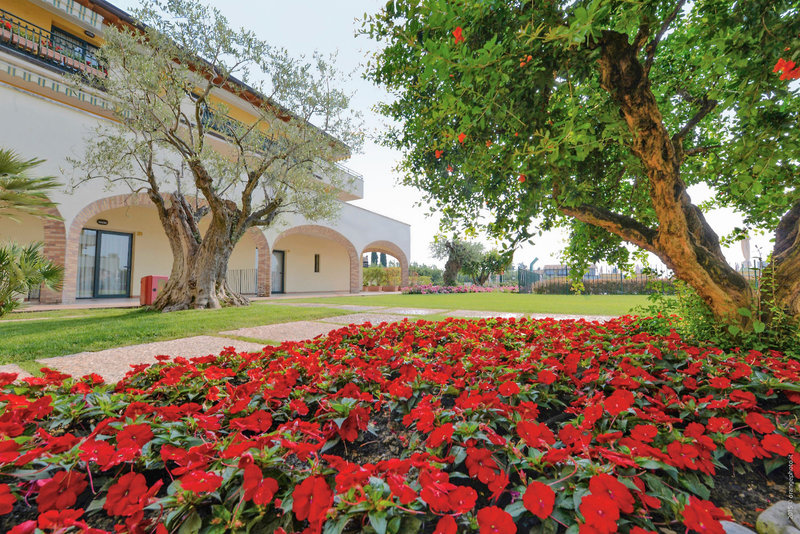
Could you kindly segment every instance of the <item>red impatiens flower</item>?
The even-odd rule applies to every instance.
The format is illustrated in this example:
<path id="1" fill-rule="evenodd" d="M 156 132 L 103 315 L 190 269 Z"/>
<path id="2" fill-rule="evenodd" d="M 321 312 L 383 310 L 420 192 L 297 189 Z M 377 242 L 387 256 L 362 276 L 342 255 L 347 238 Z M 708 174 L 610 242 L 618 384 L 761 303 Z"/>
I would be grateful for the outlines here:
<path id="1" fill-rule="evenodd" d="M 615 416 L 619 415 L 622 412 L 630 408 L 634 401 L 634 397 L 633 393 L 627 390 L 618 389 L 610 396 L 603 401 L 603 405 L 605 409 L 610 415 Z"/>
<path id="2" fill-rule="evenodd" d="M 527 446 L 537 448 L 555 444 L 555 438 L 551 430 L 543 423 L 538 423 L 526 421 L 519 421 L 516 426 L 516 430 L 519 437 L 523 439 Z"/>
<path id="3" fill-rule="evenodd" d="M 719 432 L 726 433 L 730 432 L 733 428 L 732 422 L 728 418 L 722 417 L 710 417 L 708 421 L 707 428 L 709 432 Z"/>
<path id="4" fill-rule="evenodd" d="M 500 508 L 494 506 L 483 508 L 477 512 L 477 517 L 480 534 L 516 534 L 517 528 L 513 520 L 512 516 Z"/>
<path id="5" fill-rule="evenodd" d="M 149 425 L 145 424 L 138 424 L 127 426 L 118 432 L 116 436 L 118 447 L 120 449 L 132 449 L 140 451 L 145 444 L 152 440 L 153 434 Z"/>
<path id="6" fill-rule="evenodd" d="M 508 396 L 515 395 L 520 392 L 520 388 L 518 384 L 514 382 L 508 381 L 500 385 L 498 389 L 499 393 L 504 396 Z"/>
<path id="7" fill-rule="evenodd" d="M 182 489 L 198 494 L 214 492 L 220 487 L 223 480 L 221 476 L 198 469 L 189 472 L 180 479 Z"/>
<path id="8" fill-rule="evenodd" d="M 448 498 L 451 511 L 457 514 L 462 514 L 474 509 L 478 496 L 477 492 L 473 488 L 465 486 L 460 486 L 448 493 Z"/>
<path id="9" fill-rule="evenodd" d="M 452 442 L 452 436 L 454 431 L 454 427 L 451 423 L 447 423 L 435 429 L 429 436 L 427 442 L 428 447 L 435 448 L 439 446 L 445 442 L 450 443 Z"/>
<path id="10" fill-rule="evenodd" d="M 777 454 L 781 456 L 788 456 L 795 452 L 795 448 L 789 439 L 782 435 L 776 434 L 769 434 L 764 436 L 761 442 L 762 447 L 766 450 Z"/>
<path id="11" fill-rule="evenodd" d="M 608 474 L 602 473 L 591 477 L 589 487 L 592 495 L 601 495 L 606 497 L 613 502 L 624 513 L 628 514 L 634 512 L 634 498 L 629 489 L 614 477 Z"/>
<path id="12" fill-rule="evenodd" d="M 631 431 L 631 436 L 635 439 L 644 443 L 649 443 L 653 441 L 658 434 L 658 430 L 656 426 L 648 424 L 639 424 L 634 427 Z"/>
<path id="13" fill-rule="evenodd" d="M 775 431 L 775 427 L 771 421 L 762 415 L 751 411 L 745 418 L 745 423 L 757 432 L 764 434 L 769 434 Z"/>
<path id="14" fill-rule="evenodd" d="M 455 40 L 455 44 L 457 44 L 464 41 L 463 32 L 462 28 L 460 27 L 456 27 L 456 28 L 452 33 L 454 36 Z"/>
<path id="15" fill-rule="evenodd" d="M 449 516 L 443 516 L 437 523 L 436 527 L 433 534 L 457 534 L 457 526 L 456 522 L 453 517 Z"/>
<path id="16" fill-rule="evenodd" d="M 103 507 L 111 516 L 131 516 L 142 510 L 149 502 L 150 498 L 154 496 L 163 483 L 160 479 L 153 487 L 148 490 L 147 482 L 144 476 L 138 473 L 131 472 L 122 476 L 108 491 L 107 497 Z"/>
<path id="17" fill-rule="evenodd" d="M 307 520 L 312 523 L 323 521 L 333 503 L 333 494 L 329 486 L 324 477 L 318 476 L 314 476 L 306 479 L 295 487 L 292 497 L 293 501 L 292 510 L 295 514 L 298 520 Z"/>
<path id="18" fill-rule="evenodd" d="M 264 506 L 272 500 L 279 487 L 277 481 L 273 478 L 269 477 L 265 478 L 260 468 L 254 464 L 253 457 L 249 454 L 245 454 L 239 462 L 239 467 L 243 469 L 243 481 L 242 488 L 244 492 L 243 498 L 248 501 L 252 500 L 257 505 Z"/>
<path id="19" fill-rule="evenodd" d="M 84 513 L 83 509 L 72 510 L 72 509 L 66 510 L 50 510 L 39 515 L 37 522 L 37 526 L 41 529 L 51 530 L 57 532 L 62 532 L 69 527 L 77 527 L 87 532 L 87 526 L 85 522 L 78 520 Z"/>
<path id="20" fill-rule="evenodd" d="M 708 501 L 702 500 L 690 495 L 690 502 L 684 509 L 682 513 L 683 517 L 683 521 L 687 528 L 695 531 L 701 534 L 724 534 L 724 529 L 720 523 L 719 519 L 725 519 L 727 514 Z"/>
<path id="21" fill-rule="evenodd" d="M 579 510 L 584 519 L 584 524 L 595 532 L 601 534 L 610 534 L 616 532 L 618 528 L 617 521 L 620 516 L 618 506 L 605 495 L 588 494 L 582 498 Z"/>
<path id="22" fill-rule="evenodd" d="M 550 516 L 553 510 L 555 499 L 555 493 L 549 485 L 536 481 L 532 481 L 528 486 L 523 496 L 523 503 L 526 509 L 542 520 Z"/>
<path id="23" fill-rule="evenodd" d="M 4 515 L 9 513 L 13 510 L 13 506 L 16 501 L 16 497 L 11 493 L 10 488 L 7 484 L 0 484 L 0 515 Z"/>
<path id="24" fill-rule="evenodd" d="M 458 141 L 463 144 L 465 141 L 466 137 L 467 137 L 465 133 L 460 133 L 458 136 Z"/>
<path id="25" fill-rule="evenodd" d="M 41 488 L 37 501 L 38 509 L 40 513 L 50 510 L 61 510 L 73 506 L 77 500 L 77 497 L 84 491 L 88 484 L 83 474 L 76 471 L 60 471 L 51 478 L 47 480 Z"/>
<path id="26" fill-rule="evenodd" d="M 730 436 L 725 442 L 725 448 L 735 456 L 740 459 L 746 462 L 751 463 L 755 457 L 755 452 L 752 446 L 748 442 L 737 436 Z"/>

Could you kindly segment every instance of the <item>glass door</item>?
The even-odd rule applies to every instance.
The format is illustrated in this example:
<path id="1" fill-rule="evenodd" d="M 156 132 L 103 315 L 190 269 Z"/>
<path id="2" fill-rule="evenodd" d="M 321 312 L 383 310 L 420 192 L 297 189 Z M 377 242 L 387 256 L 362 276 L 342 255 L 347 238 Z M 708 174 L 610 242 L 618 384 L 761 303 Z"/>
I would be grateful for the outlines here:
<path id="1" fill-rule="evenodd" d="M 284 272 L 285 255 L 284 251 L 278 250 L 273 250 L 272 254 L 271 275 L 271 293 L 285 293 L 284 283 L 285 279 Z"/>
<path id="2" fill-rule="evenodd" d="M 78 298 L 118 298 L 129 297 L 130 293 L 131 260 L 132 254 L 132 235 L 123 233 L 84 229 L 81 235 L 79 257 L 78 288 Z"/>

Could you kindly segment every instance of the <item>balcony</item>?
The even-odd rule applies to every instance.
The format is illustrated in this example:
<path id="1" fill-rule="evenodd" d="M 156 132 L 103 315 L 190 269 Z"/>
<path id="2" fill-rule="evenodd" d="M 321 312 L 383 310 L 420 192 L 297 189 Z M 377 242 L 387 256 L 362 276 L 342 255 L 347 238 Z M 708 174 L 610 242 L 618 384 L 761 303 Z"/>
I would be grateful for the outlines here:
<path id="1" fill-rule="evenodd" d="M 6 11 L 0 9 L 0 50 L 5 49 L 15 51 L 64 72 L 81 74 L 89 78 L 107 78 L 107 66 L 99 60 L 96 53 L 97 49 L 80 39 L 58 30 L 46 30 Z"/>

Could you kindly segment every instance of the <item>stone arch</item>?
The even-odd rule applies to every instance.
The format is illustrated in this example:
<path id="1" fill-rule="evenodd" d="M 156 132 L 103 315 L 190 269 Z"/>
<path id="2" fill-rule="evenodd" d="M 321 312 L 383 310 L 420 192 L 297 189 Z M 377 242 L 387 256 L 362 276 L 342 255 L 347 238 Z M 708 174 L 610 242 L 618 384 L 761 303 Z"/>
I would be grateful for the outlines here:
<path id="1" fill-rule="evenodd" d="M 400 264 L 401 270 L 401 286 L 409 286 L 409 264 L 408 259 L 400 247 L 389 241 L 383 240 L 379 240 L 371 243 L 364 247 L 360 255 L 361 256 L 367 252 L 378 252 L 388 254 L 396 258 Z"/>
<path id="2" fill-rule="evenodd" d="M 287 229 L 283 232 L 274 240 L 273 244 L 278 243 L 280 239 L 293 235 L 306 235 L 331 240 L 343 246 L 347 252 L 350 260 L 350 293 L 359 293 L 361 290 L 361 257 L 352 243 L 343 235 L 337 231 L 330 228 L 318 225 L 301 225 Z"/>

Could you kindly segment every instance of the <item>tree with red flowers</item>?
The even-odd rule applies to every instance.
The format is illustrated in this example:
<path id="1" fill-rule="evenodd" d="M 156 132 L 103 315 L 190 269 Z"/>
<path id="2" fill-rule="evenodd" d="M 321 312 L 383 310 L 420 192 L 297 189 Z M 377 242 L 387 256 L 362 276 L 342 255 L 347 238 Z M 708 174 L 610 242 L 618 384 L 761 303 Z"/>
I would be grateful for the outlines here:
<path id="1" fill-rule="evenodd" d="M 713 0 L 530 2 L 424 0 L 420 2 L 393 1 L 366 21 L 365 33 L 384 44 L 367 71 L 370 79 L 388 88 L 397 98 L 381 108 L 401 126 L 387 135 L 387 143 L 404 151 L 405 183 L 419 187 L 444 213 L 446 222 L 471 228 L 483 227 L 512 247 L 532 237 L 534 220 L 541 231 L 560 226 L 570 229 L 569 259 L 578 268 L 603 259 L 619 264 L 629 261 L 628 243 L 655 255 L 697 292 L 717 319 L 751 325 L 738 311 L 756 309 L 768 292 L 771 306 L 800 317 L 800 111 L 800 86 L 792 81 L 800 43 L 800 18 L 791 15 L 794 3 L 788 0 L 718 1 Z M 763 297 L 724 258 L 722 244 L 756 228 L 774 232 L 775 242 Z M 722 239 L 705 218 L 709 208 L 733 208 L 744 217 L 744 226 Z M 712 200 L 697 206 L 689 195 L 691 186 L 708 186 L 714 193 Z M 488 209 L 491 222 L 480 222 Z"/>

